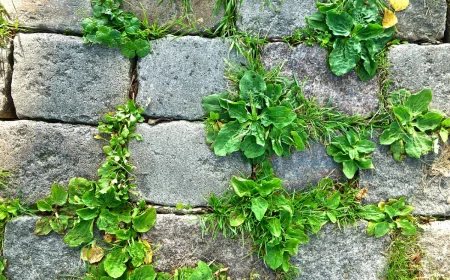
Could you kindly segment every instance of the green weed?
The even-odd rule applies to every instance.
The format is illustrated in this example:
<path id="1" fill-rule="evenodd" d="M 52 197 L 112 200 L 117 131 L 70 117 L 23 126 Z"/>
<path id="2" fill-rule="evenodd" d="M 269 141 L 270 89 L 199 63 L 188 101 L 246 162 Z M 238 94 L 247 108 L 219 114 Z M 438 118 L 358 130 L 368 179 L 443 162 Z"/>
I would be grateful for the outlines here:
<path id="1" fill-rule="evenodd" d="M 19 29 L 18 21 L 13 24 L 10 24 L 7 20 L 7 14 L 5 9 L 0 5 L 0 47 L 4 48 L 8 46 L 15 34 Z"/>
<path id="2" fill-rule="evenodd" d="M 393 240 L 387 251 L 388 255 L 388 267 L 386 275 L 386 280 L 395 280 L 400 279 L 405 280 L 416 279 L 420 279 L 421 263 L 420 261 L 423 255 L 423 252 L 421 248 L 418 244 L 419 234 L 412 236 L 407 236 L 397 233 L 399 232 L 394 232 L 390 235 Z"/>

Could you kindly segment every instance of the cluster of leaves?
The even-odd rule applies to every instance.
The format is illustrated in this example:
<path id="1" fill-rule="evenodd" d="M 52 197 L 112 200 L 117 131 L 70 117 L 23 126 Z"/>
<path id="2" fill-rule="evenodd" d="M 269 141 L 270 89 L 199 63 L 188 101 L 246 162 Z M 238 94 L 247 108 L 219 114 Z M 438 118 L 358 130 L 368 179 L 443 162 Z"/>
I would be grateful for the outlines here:
<path id="1" fill-rule="evenodd" d="M 231 94 L 227 93 L 211 95 L 203 98 L 202 105 L 208 117 L 206 121 L 207 139 L 218 156 L 225 156 L 234 152 L 241 150 L 246 158 L 261 162 L 266 156 L 277 155 L 289 155 L 292 147 L 298 150 L 304 150 L 307 139 L 307 135 L 304 128 L 305 124 L 298 120 L 295 110 L 300 105 L 297 97 L 301 92 L 301 88 L 296 81 L 289 83 L 266 83 L 262 77 L 256 72 L 249 70 L 242 77 L 239 82 L 239 94 Z"/>
<path id="2" fill-rule="evenodd" d="M 8 16 L 6 11 L 1 5 L 0 7 L 0 47 L 4 48 L 8 46 L 15 34 L 19 29 L 19 25 L 17 20 L 14 24 L 9 23 L 7 18 Z"/>
<path id="3" fill-rule="evenodd" d="M 121 4 L 121 0 L 92 0 L 93 8 L 93 17 L 84 19 L 82 23 L 84 39 L 86 43 L 104 44 L 110 47 L 119 47 L 126 58 L 142 57 L 146 56 L 150 51 L 151 47 L 148 38 L 150 34 L 148 30 L 141 29 L 141 22 L 135 14 L 129 12 L 125 12 L 120 8 Z"/>
<path id="4" fill-rule="evenodd" d="M 388 100 L 392 114 L 395 116 L 394 120 L 387 129 L 385 129 L 380 137 L 380 144 L 385 145 L 390 145 L 389 151 L 397 161 L 401 162 L 407 155 L 414 158 L 418 158 L 434 150 L 438 143 L 440 133 L 443 140 L 447 140 L 448 133 L 445 129 L 449 126 L 450 121 L 444 120 L 445 114 L 437 110 L 429 110 L 429 105 L 432 100 L 432 93 L 430 89 L 425 89 L 416 94 L 413 94 L 403 89 L 391 93 Z"/>
<path id="5" fill-rule="evenodd" d="M 345 223 L 354 222 L 358 214 L 359 202 L 356 198 L 355 189 L 342 187 L 340 191 L 336 189 L 333 180 L 326 178 L 320 181 L 317 187 L 308 191 L 290 194 L 283 188 L 281 180 L 272 176 L 265 179 L 253 180 L 234 176 L 229 183 L 234 191 L 225 193 L 220 199 L 213 194 L 207 203 L 214 211 L 202 219 L 203 230 L 215 233 L 220 232 L 229 237 L 249 236 L 257 249 L 258 254 L 262 256 L 267 265 L 272 269 L 278 269 L 285 272 L 293 272 L 297 269 L 290 264 L 290 257 L 297 254 L 299 245 L 307 243 L 309 239 L 307 233 L 317 233 L 326 222 L 339 223 Z"/>
<path id="6" fill-rule="evenodd" d="M 370 169 L 374 168 L 370 155 L 375 149 L 375 143 L 367 139 L 361 139 L 360 135 L 354 130 L 350 129 L 342 136 L 338 136 L 332 139 L 331 144 L 327 148 L 327 154 L 333 157 L 334 161 L 343 164 L 343 169 L 344 175 L 351 180 L 359 169 Z"/>
<path id="7" fill-rule="evenodd" d="M 378 64 L 377 56 L 386 46 L 388 42 L 392 40 L 395 31 L 394 28 L 387 28 L 383 27 L 379 6 L 383 6 L 376 0 L 337 0 L 331 1 L 329 0 L 325 3 L 317 2 L 318 11 L 306 19 L 309 28 L 314 29 L 316 34 L 325 40 L 321 45 L 331 46 L 329 50 L 328 60 L 331 71 L 338 76 L 343 75 L 355 69 L 360 79 L 366 82 L 376 75 Z"/>
<path id="8" fill-rule="evenodd" d="M 385 235 L 392 229 L 399 230 L 402 235 L 409 236 L 417 235 L 417 229 L 415 225 L 415 219 L 411 214 L 414 209 L 412 206 L 405 204 L 407 198 L 402 198 L 398 199 L 391 199 L 387 202 L 381 202 L 377 205 L 368 205 L 363 207 L 360 216 L 369 221 L 369 224 L 367 230 L 367 234 L 372 236 L 373 235 L 378 238 Z"/>

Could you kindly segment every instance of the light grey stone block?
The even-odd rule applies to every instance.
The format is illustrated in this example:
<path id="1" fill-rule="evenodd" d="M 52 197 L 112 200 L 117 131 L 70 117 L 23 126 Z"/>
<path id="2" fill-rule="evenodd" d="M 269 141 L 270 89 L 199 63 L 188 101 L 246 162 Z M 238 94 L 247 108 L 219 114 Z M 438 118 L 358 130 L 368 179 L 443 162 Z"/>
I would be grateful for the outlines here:
<path id="1" fill-rule="evenodd" d="M 293 34 L 296 30 L 306 26 L 306 22 L 305 18 L 312 15 L 317 11 L 316 4 L 317 0 L 271 0 L 267 1 L 255 0 L 247 0 L 242 2 L 238 9 L 238 15 L 237 26 L 239 31 L 251 33 L 260 37 L 275 38 L 279 38 Z"/>
<path id="2" fill-rule="evenodd" d="M 424 88 L 430 88 L 433 92 L 432 108 L 441 110 L 450 115 L 450 87 L 448 86 L 450 83 L 450 44 L 434 45 L 422 45 L 409 44 L 394 46 L 389 53 L 388 57 L 390 64 L 389 68 L 390 74 L 388 78 L 392 80 L 392 89 L 396 89 L 405 88 L 414 93 L 418 92 Z"/>
<path id="3" fill-rule="evenodd" d="M 0 118 L 14 118 L 15 116 L 14 107 L 13 102 L 11 96 L 11 89 L 12 69 L 10 59 L 11 49 L 12 45 L 11 44 L 5 48 L 0 48 Z"/>
<path id="4" fill-rule="evenodd" d="M 171 272 L 182 266 L 196 266 L 199 260 L 203 261 L 207 263 L 213 261 L 217 264 L 221 264 L 229 268 L 227 275 L 234 279 L 248 279 L 251 273 L 258 274 L 264 279 L 275 279 L 275 273 L 266 267 L 263 262 L 252 250 L 250 241 L 248 239 L 244 247 L 242 241 L 224 238 L 220 232 L 215 240 L 209 235 L 203 236 L 201 228 L 199 224 L 198 217 L 194 216 L 186 215 L 179 216 L 171 214 L 163 214 L 157 216 L 157 221 L 152 229 L 143 235 L 144 239 L 150 240 L 154 247 L 161 246 L 154 254 L 154 263 L 155 269 L 167 272 Z"/>
<path id="5" fill-rule="evenodd" d="M 179 203 L 189 204 L 193 206 L 206 205 L 205 199 L 213 192 L 217 195 L 221 195 L 228 187 L 228 183 L 232 176 L 242 174 L 251 175 L 251 169 L 249 164 L 245 164 L 238 153 L 225 157 L 218 157 L 210 150 L 205 141 L 204 124 L 184 121 L 177 121 L 157 125 L 152 127 L 146 124 L 142 124 L 138 126 L 136 133 L 142 134 L 144 140 L 140 142 L 135 141 L 130 143 L 131 160 L 136 167 L 135 172 L 137 186 L 136 191 L 147 201 L 152 203 L 173 206 Z"/>
<path id="6" fill-rule="evenodd" d="M 421 226 L 424 231 L 420 237 L 419 244 L 426 254 L 421 260 L 423 276 L 426 279 L 446 279 L 450 278 L 450 221 L 437 221 Z"/>
<path id="7" fill-rule="evenodd" d="M 81 23 L 84 18 L 92 16 L 92 9 L 90 0 L 12 0 L 0 0 L 0 4 L 4 7 L 8 14 L 11 22 L 16 22 L 17 20 L 21 27 L 34 29 L 35 30 L 51 31 L 60 33 L 65 32 L 81 33 L 82 28 Z"/>
<path id="8" fill-rule="evenodd" d="M 263 49 L 263 63 L 267 69 L 271 69 L 281 63 L 283 64 L 283 70 L 282 75 L 290 76 L 295 75 L 299 82 L 307 79 L 303 87 L 304 94 L 308 97 L 315 97 L 317 102 L 324 104 L 329 104 L 342 112 L 349 114 L 369 115 L 375 113 L 378 108 L 378 94 L 379 90 L 377 76 L 368 82 L 361 81 L 353 71 L 350 73 L 341 77 L 334 75 L 329 69 L 327 62 L 327 51 L 317 46 L 311 47 L 303 44 L 292 48 L 284 43 L 270 43 Z"/>
<path id="9" fill-rule="evenodd" d="M 114 111 L 117 105 L 123 104 L 128 94 L 128 90 L 131 82 L 130 74 L 131 62 L 122 55 L 119 49 L 111 49 L 100 45 L 90 46 L 84 44 L 81 38 L 52 34 L 36 33 L 38 34 L 19 34 L 14 40 L 14 69 L 12 83 L 12 94 L 18 118 L 28 118 L 60 120 L 65 122 L 97 124 L 107 112 Z"/>
<path id="10" fill-rule="evenodd" d="M 226 67 L 225 59 L 232 61 L 237 61 L 236 51 L 230 49 L 227 40 L 186 36 L 180 38 L 170 37 L 152 42 L 152 53 L 138 61 L 138 73 L 139 91 L 137 97 L 138 104 L 146 109 L 145 114 L 150 117 L 168 117 L 172 118 L 194 120 L 202 118 L 204 114 L 201 104 L 202 97 L 227 91 L 227 82 L 224 76 Z"/>
<path id="11" fill-rule="evenodd" d="M 49 195 L 52 183 L 60 183 L 66 185 L 72 177 L 85 177 L 89 179 L 96 179 L 97 171 L 104 158 L 102 147 L 103 143 L 93 138 L 97 131 L 96 128 L 87 126 L 49 123 L 30 121 L 2 121 L 0 125 L 0 153 L 3 157 L 0 161 L 0 170 L 12 171 L 9 187 L 0 191 L 2 197 L 10 196 L 15 198 L 21 195 L 23 203 L 30 204 Z"/>
<path id="12" fill-rule="evenodd" d="M 80 258 L 80 248 L 71 248 L 62 242 L 63 235 L 59 235 L 54 233 L 46 236 L 35 236 L 33 233 L 35 228 L 35 224 L 39 217 L 31 217 L 23 216 L 15 219 L 9 222 L 6 227 L 4 243 L 3 256 L 7 260 L 8 264 L 5 271 L 6 278 L 13 280 L 59 279 L 58 276 L 63 275 L 84 276 L 84 265 Z"/>
<path id="13" fill-rule="evenodd" d="M 354 227 L 345 228 L 340 230 L 331 225 L 327 225 L 315 236 L 310 236 L 310 242 L 299 247 L 299 253 L 294 259 L 293 263 L 300 268 L 302 274 L 296 279 L 307 280 L 340 280 L 344 279 L 353 280 L 372 280 L 383 279 L 387 263 L 386 257 L 383 254 L 390 242 L 388 235 L 381 238 L 369 237 L 366 233 L 367 222 L 361 221 Z"/>

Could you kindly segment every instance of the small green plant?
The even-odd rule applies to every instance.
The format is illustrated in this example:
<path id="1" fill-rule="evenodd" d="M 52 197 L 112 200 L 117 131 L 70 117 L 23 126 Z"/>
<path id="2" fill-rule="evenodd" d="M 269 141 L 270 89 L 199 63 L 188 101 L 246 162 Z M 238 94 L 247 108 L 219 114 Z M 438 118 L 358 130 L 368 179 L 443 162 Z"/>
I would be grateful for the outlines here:
<path id="1" fill-rule="evenodd" d="M 407 155 L 414 158 L 418 158 L 434 150 L 438 143 L 439 139 L 439 131 L 445 137 L 445 133 L 440 129 L 441 123 L 445 115 L 443 112 L 436 110 L 429 110 L 429 105 L 432 100 L 432 93 L 430 89 L 425 89 L 414 95 L 403 89 L 391 93 L 388 101 L 391 106 L 391 110 L 395 118 L 388 128 L 384 130 L 380 137 L 380 144 L 385 145 L 390 145 L 389 152 L 393 154 L 394 159 L 401 162 Z M 448 122 L 444 121 L 442 124 L 444 129 Z"/>
<path id="2" fill-rule="evenodd" d="M 384 7 L 383 1 L 371 0 L 337 0 L 331 1 L 329 0 L 325 3 L 317 2 L 318 11 L 306 19 L 309 28 L 315 30 L 307 32 L 307 37 L 312 38 L 311 33 L 315 36 L 322 46 L 330 46 L 328 58 L 330 69 L 336 76 L 341 76 L 355 69 L 360 79 L 364 81 L 368 81 L 376 75 L 378 64 L 378 56 L 386 46 L 388 42 L 392 40 L 396 28 L 384 28 L 381 24 L 380 9 Z"/>
<path id="3" fill-rule="evenodd" d="M 408 236 L 416 235 L 417 231 L 415 224 L 415 219 L 411 214 L 414 209 L 414 207 L 405 204 L 407 198 L 402 198 L 398 199 L 391 199 L 387 202 L 381 202 L 377 205 L 368 205 L 363 207 L 360 216 L 369 221 L 367 232 L 368 235 L 374 235 L 378 238 L 384 236 L 392 229 L 397 230 L 402 234 Z"/>
<path id="4" fill-rule="evenodd" d="M 421 260 L 423 255 L 423 251 L 417 242 L 420 237 L 420 233 L 412 236 L 406 236 L 396 232 L 395 232 L 390 235 L 393 240 L 387 251 L 388 255 L 388 266 L 386 274 L 386 280 L 409 279 L 422 279 L 420 273 L 422 269 Z"/>
<path id="5" fill-rule="evenodd" d="M 344 175 L 351 180 L 359 169 L 370 169 L 374 168 L 370 155 L 375 149 L 375 143 L 367 139 L 361 139 L 358 133 L 352 129 L 349 129 L 344 136 L 338 136 L 332 139 L 331 144 L 327 148 L 328 155 L 332 156 L 335 162 L 342 163 Z"/>
<path id="6" fill-rule="evenodd" d="M 449 135 L 450 131 L 450 118 L 447 118 L 442 121 L 441 126 L 439 133 L 440 136 L 443 143 L 446 143 L 448 140 Z"/>

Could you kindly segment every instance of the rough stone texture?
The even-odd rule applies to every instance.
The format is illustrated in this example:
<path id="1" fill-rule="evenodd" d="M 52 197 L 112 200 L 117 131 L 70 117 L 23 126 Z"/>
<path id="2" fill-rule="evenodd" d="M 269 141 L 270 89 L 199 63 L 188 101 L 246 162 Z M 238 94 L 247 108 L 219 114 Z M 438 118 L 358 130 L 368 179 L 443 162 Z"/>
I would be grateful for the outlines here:
<path id="1" fill-rule="evenodd" d="M 55 119 L 67 122 L 96 124 L 102 120 L 104 114 L 115 110 L 116 106 L 123 103 L 127 95 L 130 82 L 130 74 L 131 62 L 123 56 L 119 49 L 112 49 L 102 46 L 87 46 L 81 38 L 52 34 L 21 34 L 15 37 L 14 58 L 14 68 L 12 84 L 12 95 L 19 118 Z"/>
<path id="2" fill-rule="evenodd" d="M 422 41 L 437 42 L 443 39 L 446 26 L 446 21 L 447 7 L 446 0 L 411 0 L 409 6 L 404 10 L 396 13 L 398 20 L 396 38 L 412 42 L 417 41 Z"/>
<path id="3" fill-rule="evenodd" d="M 24 216 L 15 219 L 8 223 L 6 227 L 4 245 L 3 256 L 8 262 L 5 273 L 6 277 L 11 280 L 59 279 L 57 275 L 68 275 L 83 276 L 84 265 L 80 259 L 80 248 L 71 248 L 62 242 L 63 235 L 58 235 L 54 233 L 47 236 L 36 236 L 33 234 L 36 222 L 40 217 L 28 217 Z"/>
<path id="4" fill-rule="evenodd" d="M 271 160 L 274 170 L 276 176 L 283 179 L 285 187 L 291 190 L 296 190 L 303 189 L 308 186 L 308 183 L 315 184 L 323 178 L 329 175 L 334 178 L 338 179 L 342 178 L 342 167 L 335 163 L 331 157 L 326 154 L 326 148 L 321 144 L 313 143 L 308 150 L 294 152 L 291 157 L 285 158 L 274 156 Z"/>
<path id="5" fill-rule="evenodd" d="M 424 279 L 449 279 L 450 277 L 450 221 L 439 221 L 424 225 L 422 227 L 424 231 L 419 240 L 419 244 L 425 252 L 425 256 L 422 259 L 423 270 L 422 270 Z"/>
<path id="6" fill-rule="evenodd" d="M 184 1 L 171 1 L 167 0 L 163 1 L 153 0 L 124 0 L 123 5 L 124 11 L 131 11 L 143 20 L 143 11 L 141 5 L 146 9 L 146 16 L 150 24 L 156 22 L 160 25 L 168 25 L 183 18 L 183 23 L 189 27 L 185 28 L 177 24 L 173 26 L 172 30 L 186 32 L 191 24 L 195 26 L 194 31 L 190 31 L 189 33 L 196 33 L 208 30 L 214 31 L 219 24 L 224 15 L 224 8 L 219 9 L 218 14 L 214 13 L 216 6 L 216 0 L 190 0 L 191 10 L 187 15 L 184 6 Z"/>
<path id="7" fill-rule="evenodd" d="M 433 97 L 432 108 L 441 110 L 450 115 L 450 87 L 448 86 L 450 83 L 450 44 L 434 45 L 423 46 L 411 44 L 401 45 L 393 47 L 389 53 L 388 58 L 390 62 L 390 74 L 388 78 L 393 80 L 393 89 L 406 88 L 414 93 L 418 92 L 424 88 L 430 88 L 433 92 Z"/>
<path id="8" fill-rule="evenodd" d="M 221 195 L 228 186 L 229 181 L 233 175 L 245 174 L 250 176 L 251 170 L 249 165 L 245 164 L 238 153 L 225 157 L 218 157 L 210 150 L 205 141 L 204 124 L 184 121 L 177 121 L 157 125 L 153 127 L 146 124 L 139 125 L 136 132 L 142 134 L 145 139 L 141 142 L 130 142 L 130 150 L 132 161 L 136 167 L 135 171 L 137 187 L 136 191 L 147 201 L 158 204 L 169 205 L 175 205 L 179 203 L 189 204 L 193 206 L 206 205 L 205 199 L 213 192 L 217 195 Z"/>
<path id="9" fill-rule="evenodd" d="M 11 96 L 11 89 L 12 69 L 10 61 L 11 45 L 7 48 L 0 48 L 0 118 L 14 118 L 15 116 L 14 107 Z"/>
<path id="10" fill-rule="evenodd" d="M 80 34 L 82 29 L 81 23 L 83 19 L 92 15 L 92 9 L 90 0 L 79 0 L 75 1 L 71 0 L 0 0 L 0 4 L 4 7 L 8 14 L 11 22 L 18 21 L 21 27 L 47 31 L 60 32 L 60 33 L 69 31 Z"/>
<path id="11" fill-rule="evenodd" d="M 240 31 L 256 34 L 261 37 L 274 38 L 280 38 L 284 36 L 287 36 L 295 32 L 295 30 L 306 26 L 306 22 L 305 17 L 312 15 L 313 13 L 317 11 L 316 4 L 316 0 L 272 0 L 268 1 L 254 0 L 242 1 L 242 5 L 238 9 L 238 17 L 237 26 Z"/>
<path id="12" fill-rule="evenodd" d="M 139 91 L 137 97 L 138 104 L 146 109 L 146 115 L 152 117 L 167 117 L 192 120 L 199 119 L 205 115 L 201 105 L 202 97 L 213 94 L 227 91 L 227 82 L 224 77 L 226 65 L 225 60 L 236 61 L 237 56 L 234 50 L 229 51 L 229 46 L 226 40 L 186 36 L 179 38 L 170 37 L 152 42 L 152 53 L 138 62 L 138 73 Z"/>
<path id="13" fill-rule="evenodd" d="M 95 179 L 98 168 L 103 160 L 102 143 L 92 138 L 97 130 L 93 127 L 78 125 L 73 125 L 27 121 L 2 121 L 0 125 L 0 170 L 6 170 L 14 172 L 8 189 L 0 191 L 0 196 L 5 197 L 10 195 L 15 198 L 21 193 L 23 203 L 34 203 L 37 199 L 41 199 L 50 194 L 51 185 L 55 183 L 67 184 L 71 177 L 85 177 L 91 179 Z"/>
<path id="14" fill-rule="evenodd" d="M 338 230 L 332 225 L 327 225 L 321 230 L 317 236 L 310 236 L 310 242 L 304 245 L 300 246 L 298 255 L 293 258 L 294 262 L 301 270 L 301 275 L 296 279 L 307 280 L 368 280 L 383 279 L 383 275 L 386 267 L 387 261 L 383 253 L 390 242 L 390 238 L 386 236 L 382 238 L 367 237 L 366 232 L 367 222 L 360 222 L 354 227 Z"/>
<path id="15" fill-rule="evenodd" d="M 350 73 L 341 77 L 334 75 L 329 69 L 327 62 L 327 51 L 317 46 L 313 47 L 302 45 L 292 48 L 284 43 L 271 43 L 266 46 L 263 51 L 263 62 L 266 68 L 270 69 L 275 67 L 278 63 L 283 63 L 284 68 L 282 74 L 289 76 L 295 75 L 299 81 L 307 79 L 303 89 L 306 96 L 310 97 L 315 96 L 318 102 L 324 104 L 328 103 L 344 113 L 366 115 L 376 112 L 378 108 L 378 84 L 377 77 L 368 82 L 361 81 L 353 71 Z"/>
<path id="16" fill-rule="evenodd" d="M 450 176 L 446 177 L 442 175 L 448 167 L 438 168 L 444 160 L 444 158 L 450 158 L 448 152 L 442 153 L 439 157 L 432 154 L 425 156 L 420 159 L 407 158 L 401 163 L 394 160 L 392 156 L 387 154 L 388 146 L 377 145 L 376 149 L 372 155 L 372 158 L 375 169 L 360 171 L 360 186 L 369 188 L 368 195 L 363 202 L 373 204 L 393 198 L 407 197 L 415 208 L 414 214 L 430 216 L 431 215 L 442 215 L 446 216 L 450 215 Z"/>
<path id="17" fill-rule="evenodd" d="M 444 42 L 449 43 L 450 43 L 450 2 L 447 1 L 447 19 L 446 30 L 444 36 Z"/>
<path id="18" fill-rule="evenodd" d="M 188 216 L 190 215 L 179 216 L 171 214 L 164 215 L 158 215 L 157 221 L 151 231 L 144 234 L 143 238 L 150 240 L 153 246 L 162 246 L 154 254 L 154 263 L 155 269 L 166 272 L 170 272 L 182 266 L 196 266 L 199 260 L 209 263 L 210 261 L 229 267 L 228 274 L 232 279 L 249 279 L 250 273 L 253 272 L 261 275 L 261 279 L 275 279 L 274 273 L 264 265 L 263 261 L 254 254 L 250 254 L 251 250 L 250 241 L 244 247 L 241 240 L 226 239 L 220 233 L 215 240 L 209 235 L 203 236 L 202 231 L 196 216 Z"/>

